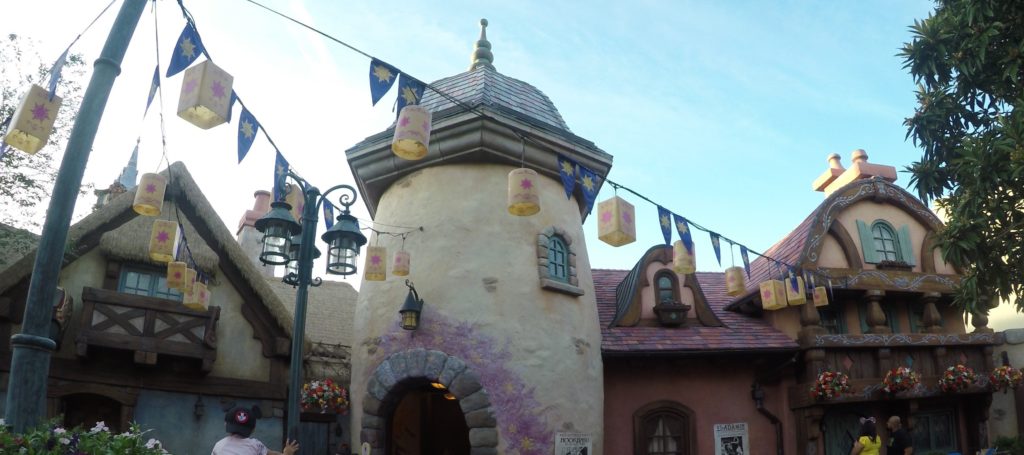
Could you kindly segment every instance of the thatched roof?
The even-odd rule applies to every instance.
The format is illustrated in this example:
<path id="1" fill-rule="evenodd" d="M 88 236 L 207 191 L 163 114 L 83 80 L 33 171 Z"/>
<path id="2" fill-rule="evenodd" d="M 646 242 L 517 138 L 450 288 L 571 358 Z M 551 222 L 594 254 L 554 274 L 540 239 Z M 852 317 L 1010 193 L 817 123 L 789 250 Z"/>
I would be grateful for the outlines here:
<path id="1" fill-rule="evenodd" d="M 0 270 L 4 269 L 24 256 L 29 251 L 34 249 L 38 242 L 39 237 L 35 234 L 28 231 L 10 226 L 0 223 Z"/>
<path id="2" fill-rule="evenodd" d="M 103 233 L 100 239 L 100 248 L 105 257 L 139 263 L 150 263 L 154 265 L 162 265 L 151 260 L 149 256 L 149 245 L 153 223 L 158 219 L 154 217 L 139 216 L 112 230 Z M 197 267 L 204 273 L 210 275 L 214 274 L 218 265 L 218 256 L 203 240 L 189 220 L 182 216 L 177 216 L 175 202 L 165 201 L 163 208 L 164 215 L 159 218 L 174 221 L 180 221 L 184 228 L 184 238 L 188 240 L 188 246 Z"/>
<path id="3" fill-rule="evenodd" d="M 306 336 L 311 342 L 352 347 L 353 341 L 353 324 L 358 293 L 349 283 L 338 281 L 323 281 L 321 287 L 309 287 L 307 301 Z M 296 289 L 290 285 L 282 282 L 281 278 L 265 277 L 266 281 L 278 295 L 287 309 L 292 313 L 295 305 Z"/>
<path id="4" fill-rule="evenodd" d="M 244 281 L 251 289 L 288 335 L 292 335 L 292 316 L 279 297 L 270 287 L 224 223 L 218 216 L 183 164 L 178 161 L 160 173 L 168 178 L 167 194 L 175 199 L 179 207 L 188 208 L 184 212 L 195 214 L 195 219 L 187 219 L 182 215 L 190 245 L 195 247 L 193 254 L 202 267 L 214 268 L 221 262 L 228 262 L 238 270 Z M 68 249 L 65 254 L 65 265 L 98 245 L 104 253 L 122 259 L 138 260 L 148 244 L 140 250 L 138 239 L 144 236 L 147 240 L 153 218 L 137 216 L 132 208 L 136 188 L 117 197 L 70 227 L 68 235 Z M 0 272 L 0 294 L 28 277 L 32 269 L 36 248 L 32 248 L 21 259 Z M 201 226 L 209 235 L 205 237 L 199 235 L 196 228 Z M 125 239 L 117 238 L 117 233 L 125 233 Z"/>

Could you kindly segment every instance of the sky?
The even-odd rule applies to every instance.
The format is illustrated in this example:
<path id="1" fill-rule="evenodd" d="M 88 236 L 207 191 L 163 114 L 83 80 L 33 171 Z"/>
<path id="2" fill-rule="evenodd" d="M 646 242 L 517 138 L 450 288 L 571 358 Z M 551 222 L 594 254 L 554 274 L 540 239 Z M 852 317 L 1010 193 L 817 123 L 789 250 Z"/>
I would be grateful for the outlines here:
<path id="1" fill-rule="evenodd" d="M 871 162 L 903 167 L 920 158 L 920 151 L 907 139 L 903 119 L 913 114 L 915 85 L 896 53 L 910 39 L 909 24 L 928 15 L 934 4 L 924 0 L 841 2 L 809 1 L 565 1 L 394 1 L 262 0 L 263 4 L 309 24 L 426 82 L 466 71 L 481 19 L 486 17 L 496 70 L 534 85 L 551 99 L 572 131 L 615 157 L 609 178 L 706 227 L 762 252 L 799 224 L 825 198 L 810 183 L 827 168 L 826 157 L 835 151 L 848 166 L 852 150 L 865 149 Z M 186 1 L 213 61 L 234 76 L 234 88 L 298 173 L 322 188 L 354 182 L 343 151 L 363 139 L 387 128 L 393 121 L 394 88 L 377 106 L 370 106 L 367 57 L 274 15 L 246 0 Z M 137 137 L 141 137 L 140 172 L 161 170 L 160 124 L 155 112 L 141 120 L 158 49 L 163 70 L 184 22 L 176 1 L 160 0 L 142 16 L 107 106 L 83 181 L 105 189 L 127 162 Z M 253 191 L 271 186 L 274 148 L 258 138 L 243 163 L 237 163 L 237 124 L 227 124 L 203 131 L 175 116 L 182 74 L 163 80 L 164 113 L 169 161 L 183 161 L 230 230 L 253 202 Z M 110 0 L 36 0 L 5 4 L 0 30 L 33 38 L 45 60 L 55 58 Z M 592 267 L 629 269 L 647 248 L 662 241 L 655 206 L 621 192 L 637 208 L 638 241 L 616 249 L 597 240 L 594 216 L 585 225 Z M 119 0 L 72 49 L 94 61 L 120 5 Z M 698 270 L 717 271 L 733 264 L 724 244 L 722 266 L 716 262 L 706 233 L 696 233 Z M 1024 319 L 1006 306 L 992 316 L 994 327 L 1024 326 Z M 93 201 L 79 204 L 76 216 L 85 216 Z M 369 222 L 365 207 L 357 205 L 355 215 Z M 908 175 L 901 172 L 897 184 L 908 187 Z M 614 194 L 606 185 L 598 201 Z"/>

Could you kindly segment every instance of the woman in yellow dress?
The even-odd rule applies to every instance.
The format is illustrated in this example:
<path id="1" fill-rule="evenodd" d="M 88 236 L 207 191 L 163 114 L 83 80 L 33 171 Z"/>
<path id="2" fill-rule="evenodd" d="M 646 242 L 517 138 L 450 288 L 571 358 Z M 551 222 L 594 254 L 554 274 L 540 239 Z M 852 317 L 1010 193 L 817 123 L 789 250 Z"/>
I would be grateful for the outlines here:
<path id="1" fill-rule="evenodd" d="M 875 427 L 876 420 L 874 417 L 860 418 L 861 428 L 859 438 L 854 444 L 851 455 L 880 455 L 879 451 L 882 444 L 881 439 L 877 434 L 876 425 Z"/>

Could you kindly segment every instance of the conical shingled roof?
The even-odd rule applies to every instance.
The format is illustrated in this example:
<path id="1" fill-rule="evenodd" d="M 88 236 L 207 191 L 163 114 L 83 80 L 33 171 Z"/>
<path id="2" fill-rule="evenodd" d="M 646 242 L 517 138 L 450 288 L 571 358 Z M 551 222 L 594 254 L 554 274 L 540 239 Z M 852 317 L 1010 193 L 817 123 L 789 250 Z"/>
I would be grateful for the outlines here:
<path id="1" fill-rule="evenodd" d="M 549 126 L 569 132 L 569 128 L 552 102 L 544 93 L 530 84 L 499 73 L 495 69 L 482 66 L 469 71 L 435 81 L 431 86 L 473 107 L 486 106 L 500 112 L 504 112 L 531 123 L 538 121 Z M 442 97 L 429 88 L 424 95 L 421 105 L 431 111 L 437 113 L 456 106 L 451 100 Z"/>

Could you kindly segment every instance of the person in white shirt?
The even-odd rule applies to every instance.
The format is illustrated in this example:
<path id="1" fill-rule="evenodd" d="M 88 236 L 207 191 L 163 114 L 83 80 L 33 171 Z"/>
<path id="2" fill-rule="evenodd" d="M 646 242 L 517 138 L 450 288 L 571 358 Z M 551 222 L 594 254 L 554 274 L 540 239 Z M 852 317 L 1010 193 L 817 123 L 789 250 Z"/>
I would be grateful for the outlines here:
<path id="1" fill-rule="evenodd" d="M 262 417 L 261 409 L 257 406 L 250 408 L 236 406 L 226 412 L 225 417 L 225 429 L 229 434 L 214 445 L 211 455 L 294 455 L 299 447 L 297 441 L 288 441 L 280 452 L 269 450 L 260 440 L 250 437 L 256 425 L 256 420 Z"/>

